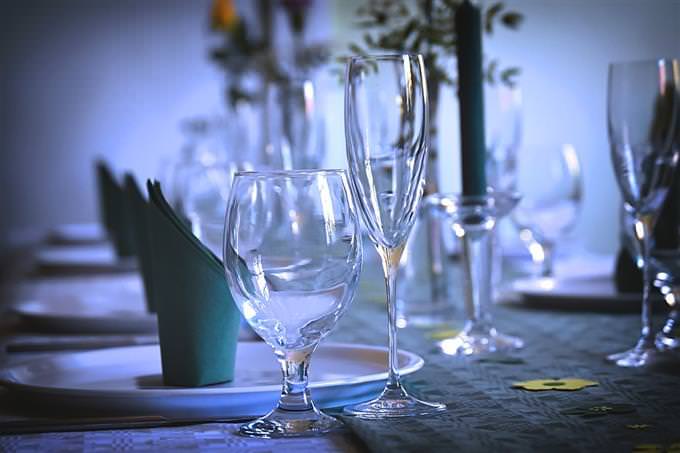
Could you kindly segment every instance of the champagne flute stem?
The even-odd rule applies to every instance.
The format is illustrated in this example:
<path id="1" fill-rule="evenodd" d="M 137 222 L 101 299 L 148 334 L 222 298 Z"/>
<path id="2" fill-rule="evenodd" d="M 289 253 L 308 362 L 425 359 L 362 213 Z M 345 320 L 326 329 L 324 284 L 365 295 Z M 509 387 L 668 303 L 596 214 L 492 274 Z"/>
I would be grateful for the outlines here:
<path id="1" fill-rule="evenodd" d="M 651 271 L 649 263 L 650 259 L 650 238 L 652 219 L 650 215 L 636 217 L 634 224 L 634 236 L 637 242 L 639 249 L 639 255 L 638 266 L 642 272 L 643 284 L 642 290 L 641 333 L 641 343 L 653 343 L 651 312 L 650 290 L 651 278 Z"/>
<path id="2" fill-rule="evenodd" d="M 400 387 L 398 367 L 397 340 L 396 278 L 399 262 L 403 252 L 404 244 L 394 248 L 389 248 L 379 245 L 378 252 L 381 257 L 386 287 L 387 299 L 388 325 L 389 352 L 388 361 L 388 375 L 387 388 L 396 388 Z"/>
<path id="3" fill-rule="evenodd" d="M 310 394 L 308 387 L 308 370 L 310 357 L 313 348 L 300 351 L 292 351 L 281 353 L 277 352 L 276 354 L 282 370 L 283 378 L 283 385 L 278 407 L 280 409 L 290 411 L 304 411 L 313 409 Z"/>

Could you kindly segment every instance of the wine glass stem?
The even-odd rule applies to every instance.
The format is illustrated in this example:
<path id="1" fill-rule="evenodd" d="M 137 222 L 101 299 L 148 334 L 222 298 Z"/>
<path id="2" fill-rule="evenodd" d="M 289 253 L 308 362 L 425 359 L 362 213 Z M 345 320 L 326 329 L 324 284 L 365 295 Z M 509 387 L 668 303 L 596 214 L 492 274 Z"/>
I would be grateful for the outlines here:
<path id="1" fill-rule="evenodd" d="M 641 336 L 641 342 L 653 342 L 651 315 L 650 286 L 651 273 L 649 264 L 650 252 L 650 236 L 652 219 L 648 216 L 640 216 L 635 219 L 634 226 L 634 234 L 639 250 L 639 255 L 638 266 L 642 273 L 643 283 L 642 292 L 642 304 L 641 321 L 642 323 Z"/>
<path id="2" fill-rule="evenodd" d="M 381 258 L 385 279 L 387 298 L 388 326 L 389 351 L 388 362 L 388 375 L 387 388 L 396 388 L 400 387 L 398 368 L 397 341 L 397 324 L 396 320 L 397 316 L 396 303 L 396 278 L 399 262 L 404 248 L 404 244 L 395 248 L 389 248 L 379 245 L 378 252 Z"/>
<path id="3" fill-rule="evenodd" d="M 541 277 L 552 277 L 554 273 L 554 244 L 550 242 L 546 241 L 541 245 L 543 251 L 543 259 L 541 265 Z"/>
<path id="4" fill-rule="evenodd" d="M 298 411 L 313 410 L 310 394 L 308 388 L 308 371 L 309 361 L 313 348 L 298 351 L 278 352 L 276 354 L 282 370 L 283 376 L 283 387 L 278 405 L 279 409 L 291 411 Z"/>
<path id="5" fill-rule="evenodd" d="M 466 231 L 462 239 L 465 270 L 465 301 L 467 318 L 465 327 L 466 331 L 477 333 L 487 333 L 492 326 L 488 304 L 491 296 L 491 237 L 492 231 L 474 231 L 472 227 L 470 231 Z"/>

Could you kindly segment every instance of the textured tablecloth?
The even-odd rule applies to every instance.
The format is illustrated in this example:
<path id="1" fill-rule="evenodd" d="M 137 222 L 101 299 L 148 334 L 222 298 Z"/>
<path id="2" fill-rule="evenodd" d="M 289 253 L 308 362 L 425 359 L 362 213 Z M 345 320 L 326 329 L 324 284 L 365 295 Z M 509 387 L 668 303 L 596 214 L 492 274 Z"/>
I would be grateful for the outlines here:
<path id="1" fill-rule="evenodd" d="M 367 448 L 374 451 L 585 451 L 680 451 L 680 369 L 672 367 L 652 370 L 621 369 L 602 361 L 606 354 L 624 349 L 632 344 L 639 328 L 639 316 L 633 315 L 559 312 L 497 307 L 495 312 L 499 327 L 505 332 L 522 336 L 528 347 L 513 356 L 516 360 L 482 360 L 450 357 L 438 351 L 430 331 L 408 327 L 400 331 L 400 347 L 421 354 L 427 362 L 423 369 L 405 379 L 407 387 L 419 397 L 448 403 L 448 412 L 437 417 L 379 421 L 367 421 L 343 418 L 358 438 L 348 431 L 312 439 L 260 440 L 243 438 L 235 435 L 237 424 L 209 424 L 187 427 L 72 433 L 54 433 L 0 437 L 0 451 L 62 451 L 155 450 L 159 451 L 216 449 L 234 451 L 360 451 Z M 375 302 L 381 293 L 367 293 L 364 287 L 361 298 L 341 321 L 331 340 L 386 345 L 386 323 L 383 305 Z M 575 377 L 597 381 L 600 385 L 575 392 L 530 392 L 510 387 L 517 380 Z M 315 374 L 312 359 L 311 378 Z"/>

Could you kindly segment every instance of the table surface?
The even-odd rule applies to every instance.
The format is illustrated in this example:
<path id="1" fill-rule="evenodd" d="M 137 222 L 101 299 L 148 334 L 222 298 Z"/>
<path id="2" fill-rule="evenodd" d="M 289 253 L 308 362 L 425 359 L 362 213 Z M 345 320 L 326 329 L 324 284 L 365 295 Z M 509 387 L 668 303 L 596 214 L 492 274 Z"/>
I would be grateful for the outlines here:
<path id="1" fill-rule="evenodd" d="M 671 364 L 651 369 L 622 369 L 605 362 L 604 355 L 630 347 L 639 329 L 639 316 L 631 314 L 590 313 L 538 310 L 503 305 L 493 308 L 497 324 L 503 332 L 520 336 L 526 341 L 526 348 L 510 356 L 491 356 L 484 359 L 451 357 L 442 353 L 436 346 L 432 330 L 407 327 L 399 331 L 399 347 L 421 354 L 427 363 L 423 369 L 405 379 L 406 388 L 421 398 L 448 403 L 448 411 L 441 416 L 383 421 L 366 421 L 344 418 L 348 429 L 317 438 L 264 440 L 244 438 L 236 435 L 238 424 L 216 423 L 180 427 L 0 436 L 0 451 L 87 450 L 165 450 L 228 449 L 232 451 L 286 451 L 294 448 L 319 451 L 422 451 L 426 447 L 428 451 L 680 451 L 680 369 Z M 377 273 L 365 272 L 357 299 L 329 340 L 386 345 L 386 317 L 380 289 L 382 282 Z M 593 379 L 598 385 L 578 391 L 553 391 L 533 392 L 511 387 L 518 380 L 569 378 Z M 5 316 L 0 327 L 5 336 L 21 332 L 22 326 Z M 23 353 L 0 356 L 2 364 L 16 363 L 36 355 Z M 0 421 L 21 418 L 6 409 L 0 409 Z M 40 280 L 40 285 L 60 284 L 54 276 L 49 280 Z M 6 395 L 0 392 L 0 408 Z M 311 380 L 314 373 L 312 359 Z"/>

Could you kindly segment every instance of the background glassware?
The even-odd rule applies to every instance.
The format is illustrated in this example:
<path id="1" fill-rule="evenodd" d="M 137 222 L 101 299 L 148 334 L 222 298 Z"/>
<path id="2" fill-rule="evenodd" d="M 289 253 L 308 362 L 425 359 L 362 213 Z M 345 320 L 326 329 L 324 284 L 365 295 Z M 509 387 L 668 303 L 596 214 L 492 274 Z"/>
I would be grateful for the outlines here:
<path id="1" fill-rule="evenodd" d="M 487 184 L 496 192 L 511 192 L 515 191 L 517 155 L 522 139 L 522 93 L 520 87 L 516 84 L 507 84 L 497 80 L 496 83 L 484 85 L 484 108 L 486 131 L 487 157 L 486 164 Z M 492 233 L 492 299 L 498 299 L 503 282 L 503 263 L 504 249 L 512 248 L 517 242 L 516 237 L 516 230 L 507 217 L 499 220 Z"/>
<path id="2" fill-rule="evenodd" d="M 672 175 L 678 161 L 678 151 L 674 141 L 680 113 L 680 61 L 672 59 L 654 60 L 611 64 L 609 68 L 608 87 L 608 129 L 613 167 L 626 210 L 633 219 L 633 233 L 636 248 L 634 256 L 643 273 L 642 322 L 641 335 L 636 345 L 630 350 L 607 357 L 619 366 L 638 367 L 654 361 L 658 352 L 652 328 L 649 289 L 651 279 L 649 262 L 650 254 L 650 235 L 668 188 L 672 181 Z"/>
<path id="3" fill-rule="evenodd" d="M 579 214 L 583 196 L 581 167 L 577 153 L 572 145 L 564 144 L 560 146 L 550 145 L 523 146 L 519 151 L 516 165 L 515 188 L 523 197 L 511 215 L 513 222 L 519 230 L 521 239 L 528 247 L 534 261 L 541 265 L 541 277 L 553 277 L 555 248 L 559 240 L 566 234 L 573 229 Z"/>
<path id="4" fill-rule="evenodd" d="M 183 197 L 184 214 L 189 222 L 193 234 L 218 256 L 222 254 L 222 246 L 224 219 L 232 181 L 237 169 L 236 164 L 227 162 L 208 165 L 196 164 L 186 169 L 187 183 Z"/>
<path id="5" fill-rule="evenodd" d="M 245 435 L 259 437 L 284 437 L 319 434 L 341 426 L 339 421 L 322 413 L 314 406 L 307 387 L 310 356 L 320 341 L 331 331 L 354 297 L 361 271 L 362 253 L 359 221 L 356 216 L 345 173 L 341 170 L 237 173 L 231 192 L 225 224 L 224 261 L 228 283 L 237 306 L 253 329 L 272 347 L 283 372 L 283 390 L 277 407 L 266 415 L 241 427 L 240 432 Z"/>
<path id="6" fill-rule="evenodd" d="M 401 328 L 411 325 L 427 327 L 449 324 L 455 320 L 456 308 L 455 302 L 459 296 L 456 283 L 461 280 L 461 265 L 459 245 L 457 239 L 451 237 L 452 226 L 449 218 L 439 213 L 439 193 L 424 197 L 417 212 L 417 218 L 403 254 L 399 267 L 397 293 L 397 325 Z M 429 241 L 433 234 L 438 234 L 434 241 Z M 433 258 L 432 247 L 438 247 Z"/>
<path id="7" fill-rule="evenodd" d="M 661 329 L 656 336 L 656 345 L 658 349 L 667 350 L 680 351 L 680 251 L 677 250 L 672 252 L 663 254 L 653 253 L 651 260 L 651 264 L 654 270 L 654 284 L 660 291 L 666 303 L 671 309 L 669 316 Z"/>
<path id="8" fill-rule="evenodd" d="M 265 123 L 262 129 L 263 135 L 265 160 L 271 168 L 286 169 L 311 169 L 320 168 L 325 157 L 325 140 L 323 119 L 319 97 L 315 85 L 311 79 L 305 78 L 293 78 L 282 81 L 272 82 L 267 85 L 266 90 Z"/>
<path id="9" fill-rule="evenodd" d="M 492 262 L 494 242 L 494 230 L 498 221 L 509 213 L 518 204 L 519 196 L 515 193 L 497 193 L 490 191 L 484 196 L 442 195 L 438 200 L 440 212 L 450 219 L 455 235 L 462 240 L 464 273 L 465 277 L 465 301 L 466 321 L 463 330 L 453 338 L 448 338 L 438 342 L 443 353 L 450 355 L 473 355 L 494 352 L 505 352 L 521 348 L 525 345 L 521 339 L 500 333 L 496 330 L 490 310 L 492 297 Z"/>
<path id="10" fill-rule="evenodd" d="M 430 414 L 444 410 L 446 406 L 436 403 L 426 403 L 408 395 L 401 385 L 397 368 L 396 279 L 399 262 L 414 221 L 424 186 L 425 162 L 427 153 L 428 107 L 426 79 L 422 56 L 400 55 L 354 57 L 348 62 L 345 86 L 345 129 L 348 160 L 352 187 L 357 196 L 363 221 L 382 261 L 387 293 L 389 349 L 389 367 L 387 385 L 379 398 L 344 409 L 346 413 L 366 418 L 380 418 Z"/>

